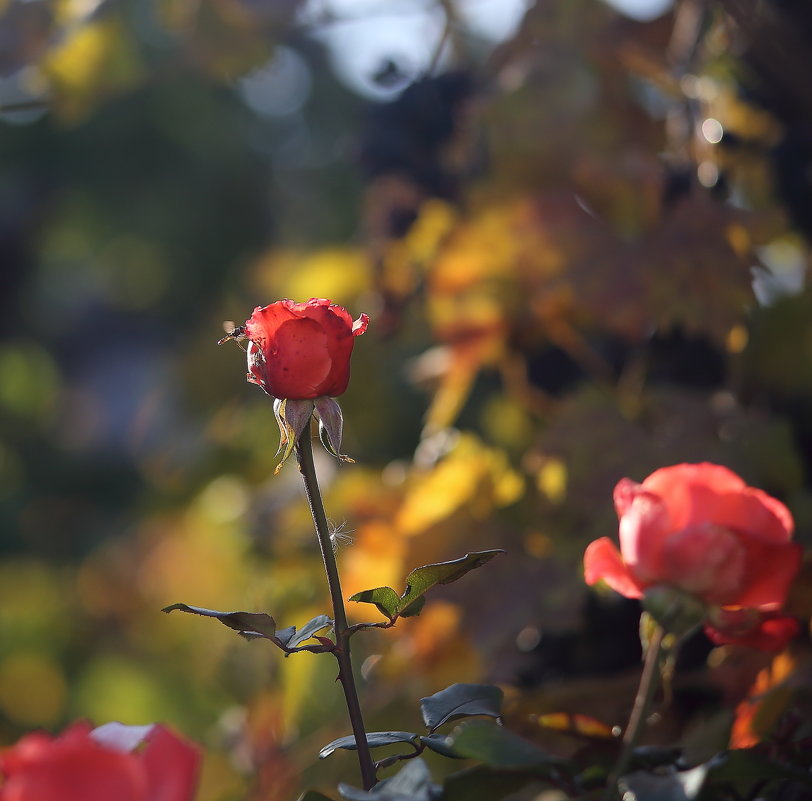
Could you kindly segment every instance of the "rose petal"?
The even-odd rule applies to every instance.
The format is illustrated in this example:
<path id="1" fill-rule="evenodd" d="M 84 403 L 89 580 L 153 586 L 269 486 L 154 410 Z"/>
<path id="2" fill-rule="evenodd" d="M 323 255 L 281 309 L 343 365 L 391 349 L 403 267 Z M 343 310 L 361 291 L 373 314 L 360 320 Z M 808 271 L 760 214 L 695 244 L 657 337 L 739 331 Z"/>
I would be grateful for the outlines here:
<path id="1" fill-rule="evenodd" d="M 616 488 L 616 496 L 626 494 L 627 498 L 621 501 L 621 506 L 629 503 L 620 519 L 619 526 L 620 549 L 623 556 L 623 560 L 630 572 L 641 584 L 646 585 L 659 582 L 668 571 L 663 561 L 663 546 L 666 539 L 673 529 L 667 507 L 658 496 L 629 481 L 625 487 Z"/>
<path id="2" fill-rule="evenodd" d="M 678 496 L 694 485 L 712 490 L 719 493 L 735 492 L 744 489 L 746 485 L 742 479 L 729 469 L 723 466 L 711 463 L 700 463 L 694 464 L 685 463 L 658 469 L 644 480 L 643 487 L 664 497 L 672 495 Z"/>
<path id="3" fill-rule="evenodd" d="M 705 625 L 705 633 L 712 642 L 717 645 L 729 644 L 741 645 L 763 651 L 772 652 L 782 651 L 801 629 L 796 619 L 783 615 L 766 616 L 755 626 L 748 631 L 738 634 L 718 629 L 710 625 Z"/>
<path id="4" fill-rule="evenodd" d="M 630 508 L 634 500 L 643 489 L 641 485 L 628 478 L 623 478 L 616 485 L 613 492 L 613 499 L 618 518 L 621 518 Z"/>
<path id="5" fill-rule="evenodd" d="M 750 540 L 747 544 L 747 564 L 742 592 L 732 603 L 738 606 L 755 608 L 765 611 L 780 609 L 785 602 L 791 585 L 800 567 L 802 556 L 802 547 L 796 543 L 789 543 L 782 545 L 767 544 Z"/>
<path id="6" fill-rule="evenodd" d="M 709 522 L 720 522 L 714 514 L 718 496 L 723 494 L 739 492 L 747 486 L 736 474 L 722 466 L 708 463 L 699 464 L 681 464 L 659 469 L 644 480 L 643 487 L 661 497 L 668 508 L 674 530 L 682 529 L 693 523 Z"/>
<path id="7" fill-rule="evenodd" d="M 283 323 L 298 318 L 285 303 L 280 303 L 274 303 L 264 307 L 256 307 L 251 316 L 245 323 L 246 337 L 263 347 L 273 335 L 277 328 Z"/>
<path id="8" fill-rule="evenodd" d="M 266 353 L 265 375 L 268 386 L 275 397 L 289 399 L 310 399 L 322 394 L 322 385 L 330 373 L 332 362 L 328 345 L 328 336 L 318 323 L 310 319 L 304 318 L 284 322 L 278 328 L 272 341 L 270 352 Z"/>
<path id="9" fill-rule="evenodd" d="M 185 741 L 160 724 L 156 724 L 146 739 L 146 746 L 141 755 L 149 787 L 148 801 L 192 801 L 196 787 L 200 762 L 199 750 Z"/>
<path id="10" fill-rule="evenodd" d="M 349 313 L 343 308 L 324 298 L 312 298 L 305 303 L 298 303 L 287 299 L 256 309 L 245 325 L 246 336 L 250 341 L 248 348 L 248 380 L 261 386 L 268 394 L 280 399 L 305 400 L 325 396 L 334 397 L 343 393 L 348 386 L 353 337 L 365 331 L 368 318 L 364 314 L 354 323 Z"/>
<path id="11" fill-rule="evenodd" d="M 787 543 L 791 538 L 794 527 L 794 521 L 789 511 L 781 502 L 758 489 L 749 487 L 744 491 L 734 496 L 723 496 L 724 504 L 718 513 L 719 517 L 716 521 L 733 529 L 749 533 L 761 539 L 776 543 Z"/>
<path id="12" fill-rule="evenodd" d="M 5 780 L 0 791 L 3 801 L 141 801 L 148 801 L 146 776 L 135 755 L 106 747 L 91 738 L 89 725 L 80 722 L 54 738 L 38 733 L 25 736 L 3 756 L 2 765 Z"/>
<path id="13" fill-rule="evenodd" d="M 741 592 L 745 578 L 746 552 L 739 538 L 730 530 L 709 522 L 693 525 L 672 534 L 667 539 L 663 549 L 664 581 L 681 588 L 707 603 L 720 605 L 732 603 Z"/>
<path id="14" fill-rule="evenodd" d="M 621 557 L 620 553 L 610 538 L 604 537 L 592 542 L 587 548 L 584 557 L 584 576 L 587 584 L 592 585 L 601 580 L 605 581 L 612 589 L 628 598 L 643 598 L 643 592 L 641 587 L 630 574 Z"/>
<path id="15" fill-rule="evenodd" d="M 363 313 L 353 322 L 352 331 L 353 336 L 358 336 L 364 334 L 368 328 L 369 320 L 369 316 Z"/>

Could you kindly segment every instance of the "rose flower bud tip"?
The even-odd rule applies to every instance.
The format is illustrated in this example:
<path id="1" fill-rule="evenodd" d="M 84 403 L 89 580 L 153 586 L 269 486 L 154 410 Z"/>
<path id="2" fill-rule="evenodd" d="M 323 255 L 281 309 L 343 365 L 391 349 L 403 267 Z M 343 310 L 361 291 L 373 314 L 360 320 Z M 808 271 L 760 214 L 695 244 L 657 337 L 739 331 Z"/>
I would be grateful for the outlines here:
<path id="1" fill-rule="evenodd" d="M 349 382 L 350 360 L 355 338 L 366 331 L 370 319 L 363 313 L 355 322 L 344 308 L 324 298 L 313 298 L 303 304 L 284 299 L 263 307 L 257 307 L 244 326 L 245 336 L 248 340 L 248 380 L 259 385 L 264 391 L 275 398 L 296 400 L 313 399 L 325 396 L 335 397 L 344 393 Z"/>

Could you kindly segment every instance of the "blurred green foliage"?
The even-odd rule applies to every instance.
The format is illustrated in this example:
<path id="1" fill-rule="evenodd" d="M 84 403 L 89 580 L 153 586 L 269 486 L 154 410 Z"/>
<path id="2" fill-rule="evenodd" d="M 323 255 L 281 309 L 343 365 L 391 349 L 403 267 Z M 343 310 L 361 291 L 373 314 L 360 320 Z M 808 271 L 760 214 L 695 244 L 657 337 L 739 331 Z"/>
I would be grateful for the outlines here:
<path id="1" fill-rule="evenodd" d="M 320 746 L 347 731 L 331 660 L 304 653 L 285 660 L 261 642 L 245 643 L 207 620 L 159 614 L 171 602 L 268 612 L 288 626 L 326 611 L 326 587 L 295 467 L 272 478 L 277 433 L 269 398 L 244 383 L 243 355 L 233 347 L 216 348 L 222 322 L 282 297 L 328 297 L 373 320 L 355 350 L 351 388 L 341 400 L 352 467 L 319 461 L 328 512 L 353 541 L 339 550 L 346 596 L 376 586 L 400 586 L 411 567 L 499 547 L 509 554 L 430 598 L 420 617 L 356 641 L 369 728 L 420 730 L 417 699 L 458 680 L 503 682 L 515 727 L 536 738 L 538 714 L 581 711 L 608 724 L 621 723 L 633 691 L 636 611 L 606 597 L 602 619 L 579 579 L 583 547 L 616 527 L 610 493 L 616 481 L 681 461 L 717 460 L 785 501 L 796 515 L 799 540 L 809 545 L 812 520 L 812 294 L 809 290 L 812 98 L 808 86 L 812 16 L 804 4 L 676 1 L 671 11 L 647 23 L 628 20 L 597 0 L 535 3 L 512 36 L 490 51 L 451 12 L 466 0 L 444 1 L 446 54 L 425 74 L 406 75 L 387 102 L 363 101 L 338 81 L 317 31 L 342 20 L 307 17 L 300 2 L 102 0 L 97 2 L 0 2 L 0 261 L 0 554 L 0 743 L 32 727 L 59 728 L 71 719 L 171 722 L 207 747 L 200 801 L 292 799 L 302 788 L 355 780 L 351 759 L 314 764 Z M 277 111 L 259 111 L 245 82 L 269 63 Z M 718 653 L 704 681 L 717 704 L 730 675 Z M 791 611 L 809 620 L 812 598 L 799 591 Z M 741 696 L 763 662 L 753 662 L 738 679 Z M 686 721 L 674 719 L 653 735 L 666 741 Z"/>

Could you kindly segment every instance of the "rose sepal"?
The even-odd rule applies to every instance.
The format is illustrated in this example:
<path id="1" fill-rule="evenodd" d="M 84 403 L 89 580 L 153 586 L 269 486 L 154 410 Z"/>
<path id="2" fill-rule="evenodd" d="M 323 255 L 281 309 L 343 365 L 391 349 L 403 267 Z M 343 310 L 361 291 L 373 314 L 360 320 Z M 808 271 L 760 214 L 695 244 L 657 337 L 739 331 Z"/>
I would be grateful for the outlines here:
<path id="1" fill-rule="evenodd" d="M 643 608 L 667 635 L 672 635 L 678 639 L 682 639 L 699 627 L 708 614 L 708 607 L 693 595 L 681 589 L 668 585 L 656 585 L 647 589 L 641 601 Z"/>
<path id="2" fill-rule="evenodd" d="M 314 401 L 309 399 L 302 400 L 294 399 L 275 399 L 274 404 L 274 414 L 280 430 L 280 443 L 276 456 L 283 455 L 275 469 L 274 474 L 278 473 L 291 454 L 299 437 L 308 425 L 314 411 Z"/>
<path id="3" fill-rule="evenodd" d="M 319 434 L 322 444 L 326 450 L 341 461 L 347 463 L 354 463 L 354 460 L 340 451 L 343 434 L 343 416 L 340 406 L 334 398 L 327 396 L 323 396 L 315 399 L 315 414 L 319 422 Z"/>

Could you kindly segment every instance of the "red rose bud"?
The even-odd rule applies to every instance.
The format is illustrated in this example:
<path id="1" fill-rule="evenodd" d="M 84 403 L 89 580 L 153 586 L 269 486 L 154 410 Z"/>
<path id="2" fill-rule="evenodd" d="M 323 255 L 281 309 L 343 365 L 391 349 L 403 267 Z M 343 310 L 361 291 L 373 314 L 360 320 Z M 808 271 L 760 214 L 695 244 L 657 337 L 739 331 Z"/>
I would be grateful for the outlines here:
<path id="1" fill-rule="evenodd" d="M 160 725 L 136 726 L 109 724 L 92 731 L 89 724 L 80 721 L 56 737 L 42 732 L 29 733 L 0 755 L 0 801 L 145 801 L 193 801 L 199 765 L 199 750 Z"/>
<path id="2" fill-rule="evenodd" d="M 325 299 L 314 298 L 304 303 L 282 300 L 263 307 L 257 307 L 243 328 L 248 341 L 248 380 L 259 385 L 266 392 L 275 398 L 296 400 L 313 399 L 323 396 L 336 397 L 347 389 L 350 371 L 350 359 L 355 337 L 364 333 L 368 325 L 368 316 L 364 314 L 354 321 L 345 309 Z"/>
<path id="3" fill-rule="evenodd" d="M 747 486 L 742 479 L 723 466 L 706 463 L 678 465 L 657 470 L 640 484 L 624 478 L 615 488 L 615 503 L 619 518 L 620 552 L 609 537 L 591 542 L 585 554 L 585 580 L 590 585 L 602 580 L 625 597 L 642 598 L 650 587 L 663 584 L 683 591 L 710 607 L 753 609 L 765 613 L 781 609 L 800 564 L 801 547 L 791 542 L 793 519 L 784 505 L 760 490 Z"/>

